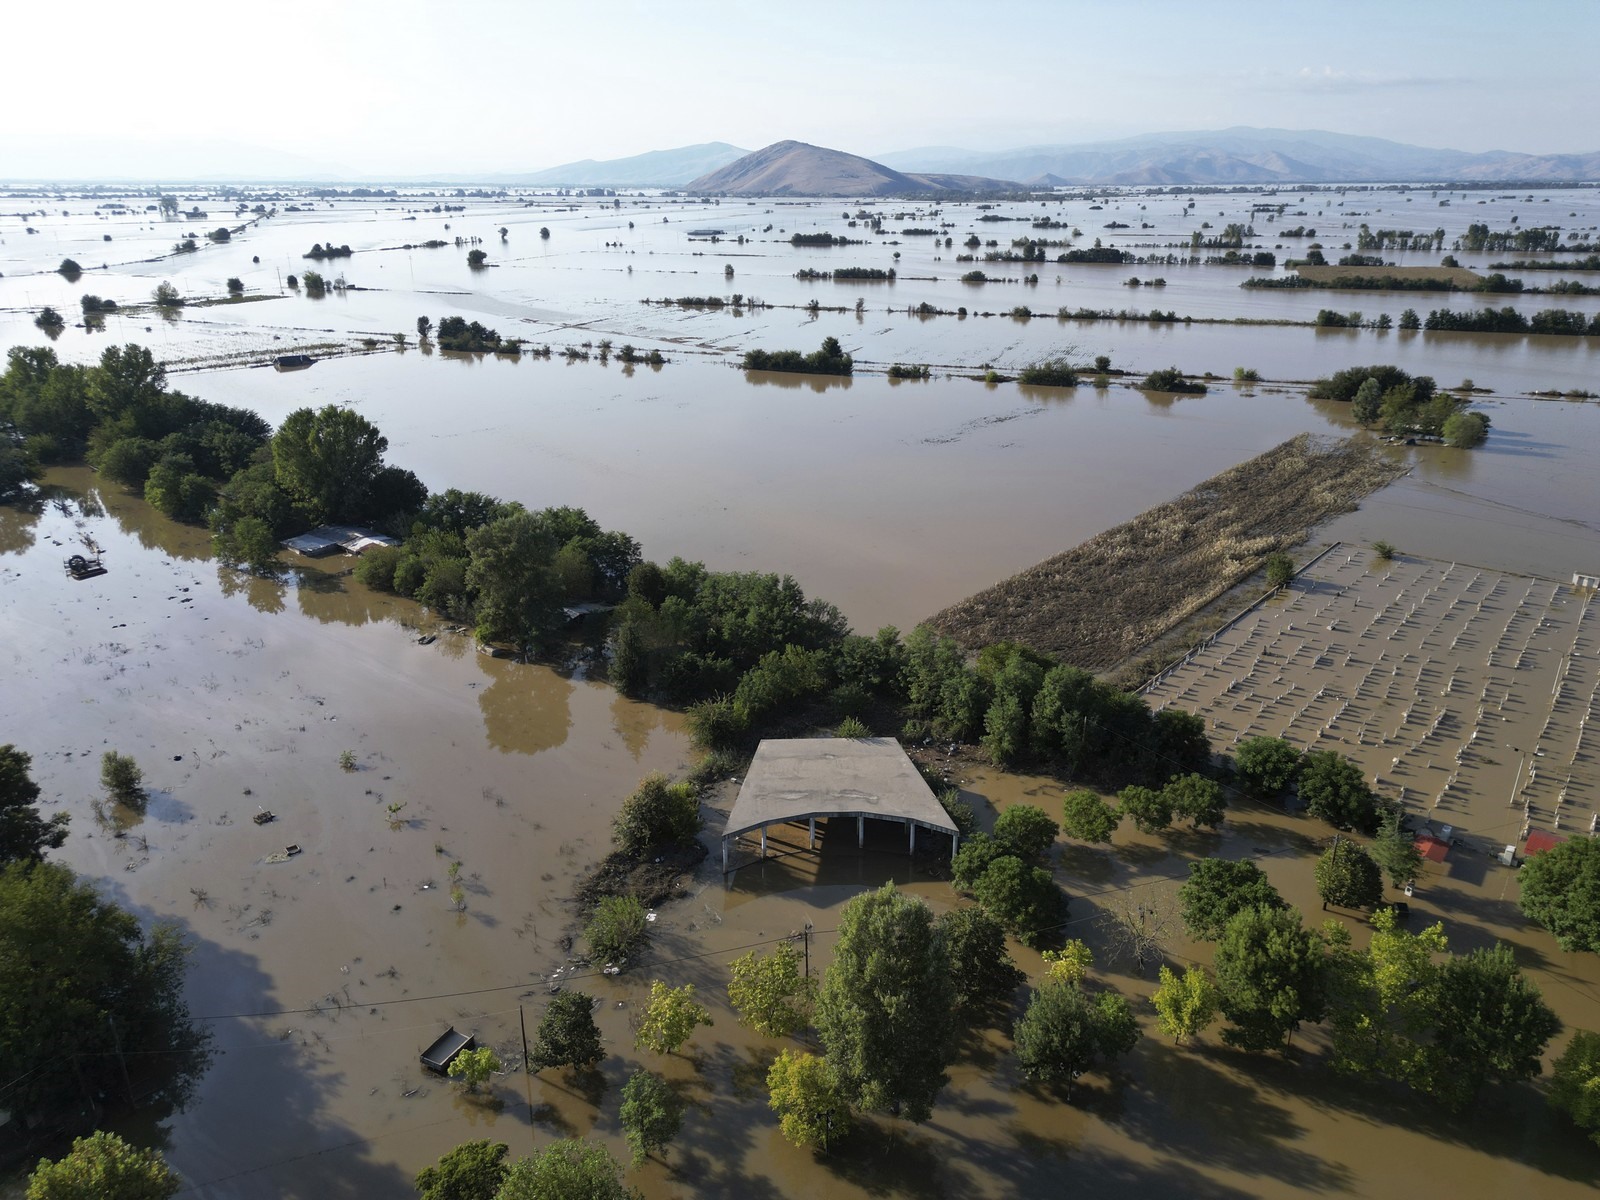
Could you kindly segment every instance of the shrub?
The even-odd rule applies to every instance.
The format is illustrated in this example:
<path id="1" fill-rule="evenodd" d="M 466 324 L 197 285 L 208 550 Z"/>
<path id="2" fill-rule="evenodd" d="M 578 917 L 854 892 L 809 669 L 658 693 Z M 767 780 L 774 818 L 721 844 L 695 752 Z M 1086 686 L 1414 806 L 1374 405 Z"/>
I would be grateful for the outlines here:
<path id="1" fill-rule="evenodd" d="M 123 755 L 115 751 L 107 751 L 102 755 L 101 783 L 113 800 L 137 811 L 143 811 L 147 801 L 147 795 L 143 786 L 142 771 L 132 757 Z"/>
<path id="2" fill-rule="evenodd" d="M 1207 388 L 1204 383 L 1188 381 L 1176 366 L 1151 372 L 1140 385 L 1143 390 L 1160 392 L 1186 394 L 1206 394 Z"/>
<path id="3" fill-rule="evenodd" d="M 1456 412 L 1445 419 L 1442 428 L 1442 435 L 1446 443 L 1452 447 L 1471 448 L 1482 444 L 1486 439 L 1490 422 L 1486 415 L 1479 412 Z"/>
<path id="4" fill-rule="evenodd" d="M 177 289 L 168 281 L 163 281 L 152 292 L 154 302 L 158 307 L 167 308 L 182 307 L 184 302 Z"/>
<path id="5" fill-rule="evenodd" d="M 1266 579 L 1270 587 L 1279 588 L 1286 586 L 1293 581 L 1297 573 L 1292 559 L 1285 553 L 1277 552 L 1268 556 L 1266 563 Z"/>
<path id="6" fill-rule="evenodd" d="M 858 739 L 872 736 L 868 727 L 860 720 L 854 716 L 847 716 L 839 724 L 836 729 L 836 736 L 840 738 Z"/>
<path id="7" fill-rule="evenodd" d="M 1391 561 L 1398 552 L 1394 545 L 1384 540 L 1378 540 L 1371 545 L 1376 557 L 1381 561 Z"/>
<path id="8" fill-rule="evenodd" d="M 1042 361 L 1023 368 L 1017 377 L 1019 383 L 1040 386 L 1076 387 L 1080 379 L 1075 369 L 1065 359 L 1057 358 Z"/>
<path id="9" fill-rule="evenodd" d="M 1060 831 L 1058 824 L 1042 808 L 1029 804 L 1016 804 L 1007 808 L 997 819 L 994 828 L 994 838 L 1009 852 L 1025 859 L 1037 858 L 1046 854 L 1055 841 Z"/>
<path id="10" fill-rule="evenodd" d="M 592 956 L 597 960 L 609 963 L 620 963 L 641 946 L 646 937 L 648 926 L 645 908 L 637 898 L 629 896 L 608 896 L 601 900 L 585 928 L 584 935 L 590 946 Z"/>
<path id="11" fill-rule="evenodd" d="M 613 839 L 618 848 L 630 854 L 641 854 L 655 846 L 683 843 L 693 840 L 701 827 L 698 797 L 692 784 L 686 782 L 670 783 L 665 775 L 657 772 L 646 777 L 623 805 L 613 824 Z"/>
<path id="12" fill-rule="evenodd" d="M 1067 794 L 1063 801 L 1063 831 L 1070 837 L 1089 842 L 1109 842 L 1120 820 L 1120 814 L 1092 791 L 1079 789 Z"/>

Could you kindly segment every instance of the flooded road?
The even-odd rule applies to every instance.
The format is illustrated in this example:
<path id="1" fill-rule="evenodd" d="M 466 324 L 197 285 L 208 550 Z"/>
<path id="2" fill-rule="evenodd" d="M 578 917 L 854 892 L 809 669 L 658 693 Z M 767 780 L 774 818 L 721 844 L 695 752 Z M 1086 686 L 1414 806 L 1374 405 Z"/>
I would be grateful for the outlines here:
<path id="1" fill-rule="evenodd" d="M 1234 1056 L 1212 1038 L 1178 1052 L 1154 1035 L 1146 981 L 1109 957 L 1099 920 L 1120 894 L 1159 894 L 1200 854 L 1257 855 L 1284 895 L 1314 912 L 1307 826 L 1270 811 L 1235 812 L 1221 837 L 1120 835 L 1113 851 L 1057 848 L 1078 931 L 1103 953 L 1099 977 L 1134 997 L 1149 1035 L 1114 1078 L 1086 1077 L 1072 1106 L 1025 1087 L 998 1032 L 971 1039 L 928 1126 L 881 1124 L 830 1163 L 786 1146 L 764 1106 L 764 1067 L 779 1047 L 736 1027 L 722 993 L 731 957 L 813 922 L 820 968 L 845 900 L 892 877 L 943 909 L 953 901 L 932 863 L 912 866 L 888 836 L 857 853 L 850 837 L 721 878 L 709 865 L 657 920 L 651 960 L 622 976 L 567 979 L 598 996 L 609 1053 L 597 1078 L 504 1076 L 476 1103 L 420 1071 L 415 1054 L 449 1023 L 518 1056 L 520 1008 L 536 1021 L 573 921 L 571 882 L 604 851 L 614 808 L 644 773 L 690 761 L 680 719 L 575 674 L 487 659 L 408 602 L 369 593 L 334 567 L 300 567 L 274 582 L 218 570 L 204 532 L 173 525 L 81 468 L 53 473 L 68 502 L 32 515 L 0 508 L 0 613 L 7 740 L 30 751 L 47 806 L 74 816 L 63 858 L 143 917 L 177 919 L 196 941 L 189 1002 L 215 1030 L 220 1053 L 194 1107 L 161 1127 L 171 1159 L 200 1197 L 406 1197 L 415 1171 L 464 1139 L 493 1136 L 520 1152 L 559 1134 L 593 1134 L 621 1154 L 616 1095 L 637 1064 L 629 1023 L 652 977 L 698 984 L 718 1022 L 661 1069 L 693 1099 L 684 1133 L 667 1157 L 633 1176 L 649 1197 L 1056 1196 L 1064 1173 L 1091 1193 L 1214 1196 L 1590 1193 L 1598 1178 L 1592 1147 L 1544 1114 L 1532 1088 L 1487 1093 L 1474 1115 L 1446 1122 L 1409 1097 L 1338 1083 L 1313 1062 L 1292 1066 Z M 902 382 L 747 375 L 727 365 L 749 346 L 810 348 L 832 334 L 861 359 L 1012 368 L 1049 354 L 1112 355 L 1114 365 L 1305 379 L 1356 363 L 1391 361 L 1449 384 L 1471 376 L 1494 428 L 1483 449 L 1397 448 L 1414 471 L 1318 535 L 1565 579 L 1600 546 L 1589 448 L 1600 442 L 1600 404 L 1516 398 L 1539 387 L 1598 389 L 1594 340 L 907 316 L 906 306 L 1151 306 L 1230 317 L 1471 305 L 1477 296 L 1245 292 L 1234 268 L 1039 268 L 1040 283 L 961 285 L 955 256 L 970 229 L 1005 244 L 1032 229 L 950 207 L 952 249 L 910 236 L 817 252 L 787 245 L 794 229 L 852 231 L 840 202 L 701 205 L 464 198 L 462 214 L 416 198 L 315 201 L 208 247 L 202 231 L 243 217 L 179 224 L 63 200 L 69 217 L 0 217 L 0 347 L 41 341 L 31 315 L 47 302 L 74 318 L 84 290 L 135 303 L 166 277 L 190 294 L 220 295 L 232 274 L 263 301 L 108 317 L 101 331 L 68 328 L 53 345 L 65 361 L 90 361 L 110 342 L 145 341 L 176 362 L 326 339 L 352 346 L 409 332 L 411 349 L 327 360 L 299 373 L 192 366 L 173 386 L 277 420 L 306 404 L 353 405 L 389 436 L 389 457 L 435 488 L 470 486 L 533 505 L 574 504 L 641 539 L 648 556 L 789 573 L 864 629 L 901 625 L 1106 529 L 1299 432 L 1349 434 L 1348 410 L 1292 392 L 1219 383 L 1204 397 L 1151 396 L 1122 385 L 1037 390 L 951 378 Z M 1597 972 L 1521 922 L 1505 897 L 1472 893 L 1480 918 L 1450 931 L 1457 948 L 1505 937 L 1569 1026 L 1595 1025 Z M 1199 218 L 1171 196 L 1051 205 L 1051 216 L 1130 243 L 1185 240 Z M 557 348 L 552 361 L 427 355 L 413 345 L 419 315 L 462 315 Z M 1414 227 L 1558 214 L 1570 229 L 1594 224 L 1593 193 L 1453 204 L 1413 193 Z M 1314 224 L 1332 250 L 1362 221 L 1399 224 L 1404 196 L 1306 196 L 1279 223 Z M 109 748 L 136 756 L 155 795 L 144 819 L 95 815 L 99 755 Z M 963 785 L 985 814 L 1025 798 L 1057 808 L 1060 788 L 1048 780 L 973 772 Z M 777 304 L 865 304 L 862 314 L 781 308 L 663 309 L 640 299 L 735 292 Z M 559 349 L 605 338 L 667 353 L 661 370 L 560 359 Z M 896 283 L 859 286 L 793 279 L 807 265 L 898 266 Z M 86 532 L 105 547 L 110 575 L 75 584 L 59 566 Z M 364 287 L 314 300 L 277 282 L 310 264 Z M 394 248 L 459 235 L 481 237 L 494 267 L 471 273 L 462 247 Z M 1247 214 L 1251 196 L 1201 199 L 1214 226 Z M 71 285 L 52 269 L 65 255 L 112 265 Z M 312 242 L 350 243 L 354 256 L 318 265 L 301 258 Z M 196 253 L 142 264 L 185 232 L 202 234 Z M 933 223 L 930 213 L 876 206 L 894 229 Z M 461 862 L 465 911 L 448 898 L 453 862 Z M 1160 273 L 1165 289 L 1125 288 L 1126 277 Z M 1174 937 L 1173 961 L 1209 953 Z M 702 226 L 726 230 L 718 244 L 686 236 Z M 1558 297 L 1505 299 L 1530 312 Z"/>

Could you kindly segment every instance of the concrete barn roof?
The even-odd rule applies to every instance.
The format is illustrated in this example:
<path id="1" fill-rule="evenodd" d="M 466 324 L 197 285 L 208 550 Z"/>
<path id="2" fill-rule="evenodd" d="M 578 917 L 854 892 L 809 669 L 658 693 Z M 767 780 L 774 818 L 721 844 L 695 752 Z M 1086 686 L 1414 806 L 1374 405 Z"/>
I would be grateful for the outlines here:
<path id="1" fill-rule="evenodd" d="M 768 825 L 818 818 L 860 816 L 912 823 L 953 835 L 958 831 L 898 742 L 894 738 L 826 739 L 765 739 L 759 745 L 732 810 L 723 836 L 725 840 Z"/>

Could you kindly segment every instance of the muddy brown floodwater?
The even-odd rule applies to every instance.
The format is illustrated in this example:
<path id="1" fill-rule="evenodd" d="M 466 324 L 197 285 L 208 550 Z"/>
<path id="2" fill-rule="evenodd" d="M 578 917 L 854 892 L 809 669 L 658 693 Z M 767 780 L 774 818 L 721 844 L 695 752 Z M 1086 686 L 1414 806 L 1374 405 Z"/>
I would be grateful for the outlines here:
<path id="1" fill-rule="evenodd" d="M 764 1068 L 780 1047 L 735 1025 L 723 993 L 730 958 L 812 923 L 814 970 L 826 963 L 843 903 L 891 878 L 943 910 L 953 899 L 938 859 L 906 860 L 896 828 L 837 836 L 721 878 L 715 854 L 657 919 L 647 960 L 615 979 L 567 962 L 572 882 L 604 852 L 612 812 L 642 774 L 689 763 L 680 719 L 575 674 L 488 659 L 407 602 L 366 592 L 335 565 L 301 565 L 270 581 L 218 569 L 203 532 L 174 525 L 82 469 L 52 473 L 62 501 L 31 514 L 0 508 L 0 738 L 29 750 L 48 805 L 74 818 L 62 858 L 145 919 L 176 919 L 195 942 L 187 995 L 221 1050 L 190 1109 L 154 1129 L 195 1197 L 408 1197 L 413 1172 L 468 1138 L 497 1137 L 519 1153 L 563 1134 L 594 1135 L 622 1156 L 617 1094 L 639 1062 L 628 1025 L 652 978 L 697 984 L 716 1017 L 681 1056 L 650 1060 L 692 1100 L 684 1131 L 666 1157 L 632 1174 L 649 1198 L 1173 1196 L 1593 1194 L 1600 1158 L 1527 1087 L 1487 1090 L 1468 1116 L 1449 1121 L 1407 1095 L 1340 1082 L 1318 1065 L 1319 1035 L 1306 1031 L 1298 1065 L 1231 1054 L 1212 1035 L 1179 1052 L 1154 1034 L 1147 979 L 1110 953 L 1103 916 L 1129 897 L 1160 907 L 1195 856 L 1256 857 L 1285 896 L 1316 913 L 1310 863 L 1321 828 L 1270 809 L 1238 808 L 1219 835 L 1120 833 L 1110 850 L 1059 845 L 1054 860 L 1102 979 L 1134 998 L 1148 1035 L 1114 1076 L 1086 1076 L 1069 1105 L 1025 1086 L 1000 1031 L 972 1036 L 926 1126 L 879 1121 L 828 1161 L 787 1146 L 765 1106 Z M 1600 540 L 1592 462 L 1600 404 L 1527 400 L 1532 389 L 1596 389 L 1597 340 L 1026 319 L 975 313 L 1154 304 L 1197 316 L 1304 319 L 1320 306 L 1399 312 L 1418 296 L 1241 291 L 1246 271 L 1188 266 L 1042 269 L 1039 284 L 959 285 L 955 250 L 898 235 L 831 252 L 791 248 L 789 231 L 850 228 L 839 201 L 688 206 L 658 197 L 629 198 L 622 209 L 518 196 L 433 215 L 433 197 L 308 203 L 190 255 L 166 256 L 180 226 L 64 198 L 31 236 L 0 216 L 0 348 L 40 341 L 31 318 L 46 302 L 74 315 L 85 290 L 125 304 L 98 328 L 69 327 L 53 344 L 64 361 L 90 361 L 108 342 L 143 341 L 188 372 L 174 386 L 278 420 L 302 404 L 352 404 L 390 437 L 389 457 L 435 487 L 472 486 L 533 505 L 578 503 L 661 559 L 679 553 L 719 568 L 788 571 L 863 628 L 914 620 L 1088 538 L 1299 432 L 1349 434 L 1349 410 L 1262 385 L 1182 398 L 1111 388 L 1027 389 L 947 377 L 895 385 L 865 369 L 853 382 L 744 374 L 726 365 L 751 346 L 811 348 L 831 334 L 875 370 L 895 361 L 1010 370 L 1046 355 L 1106 355 L 1134 374 L 1162 366 L 1303 380 L 1360 362 L 1392 362 L 1450 385 L 1470 375 L 1495 428 L 1482 449 L 1398 448 L 1413 472 L 1316 535 L 1557 580 L 1593 567 Z M 536 1021 L 556 974 L 596 996 L 609 1055 L 593 1077 L 503 1075 L 476 1101 L 420 1071 L 416 1053 L 451 1023 L 517 1058 L 521 1011 Z M 1419 914 L 1442 917 L 1458 950 L 1505 938 L 1570 1027 L 1600 1023 L 1595 959 L 1560 953 L 1486 873 L 1419 892 Z M 1283 225 L 1316 225 L 1330 248 L 1373 228 L 1562 219 L 1573 230 L 1594 225 L 1592 190 L 1521 196 L 1289 196 Z M 554 361 L 375 352 L 293 372 L 210 368 L 311 344 L 359 350 L 414 328 L 418 313 L 474 318 L 557 349 Z M 1081 199 L 988 214 L 1080 226 L 1144 254 L 1187 240 L 1197 220 L 1185 197 L 1116 195 L 1097 211 Z M 136 756 L 154 792 L 147 814 L 96 813 L 99 756 L 109 748 Z M 984 822 L 1022 799 L 1058 808 L 1056 781 L 956 767 Z M 280 284 L 313 241 L 351 245 L 350 290 L 317 300 Z M 169 321 L 134 309 L 163 278 L 191 297 L 218 297 L 228 276 L 244 278 L 248 302 L 189 308 Z M 560 358 L 560 349 L 606 339 L 667 352 L 661 372 Z M 863 311 L 642 306 L 641 299 L 733 291 L 784 306 L 819 302 Z M 896 284 L 856 287 L 796 280 L 798 268 L 896 264 Z M 60 567 L 86 533 L 105 548 L 108 576 L 73 583 Z M 403 246 L 458 235 L 485 237 L 495 269 L 469 273 L 460 249 Z M 1592 298 L 1450 296 L 1453 305 L 1593 308 Z M 1010 240 L 969 206 L 949 207 L 950 234 Z M 1255 193 L 1204 198 L 1211 223 L 1250 218 Z M 1255 239 L 1284 258 L 1306 245 L 1268 226 Z M 712 797 L 707 836 L 719 833 L 732 785 Z M 91 268 L 77 285 L 53 272 L 68 253 Z M 1210 954 L 1174 936 L 1165 949 L 1174 963 Z M 921 303 L 975 315 L 925 318 L 904 311 Z M 720 244 L 686 236 L 708 221 L 728 231 Z M 910 209 L 890 227 L 933 224 L 934 214 Z M 1156 291 L 1126 287 L 1129 274 L 1167 279 Z M 448 893 L 459 861 L 464 910 Z"/>

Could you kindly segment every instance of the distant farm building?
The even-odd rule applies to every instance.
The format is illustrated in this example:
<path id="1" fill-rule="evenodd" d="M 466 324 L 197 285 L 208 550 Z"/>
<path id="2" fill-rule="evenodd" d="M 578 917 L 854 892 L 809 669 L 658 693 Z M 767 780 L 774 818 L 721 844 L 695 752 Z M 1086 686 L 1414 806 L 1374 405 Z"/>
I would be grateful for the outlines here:
<path id="1" fill-rule="evenodd" d="M 891 738 L 767 739 L 759 744 L 722 835 L 723 869 L 729 870 L 729 850 L 742 836 L 759 830 L 762 858 L 766 857 L 768 826 L 804 821 L 809 826 L 808 848 L 815 848 L 817 819 L 856 819 L 857 847 L 864 844 L 866 819 L 893 821 L 907 826 L 907 850 L 914 853 L 917 827 L 950 836 L 952 857 L 959 841 L 957 828 L 897 741 Z"/>
<path id="2" fill-rule="evenodd" d="M 399 546 L 398 540 L 369 529 L 359 527 L 327 525 L 298 536 L 285 539 L 280 544 L 307 557 L 322 557 L 340 552 L 357 556 L 374 546 Z"/>
<path id="3" fill-rule="evenodd" d="M 1572 586 L 1579 589 L 1600 590 L 1600 575 L 1575 572 L 1572 577 Z"/>

